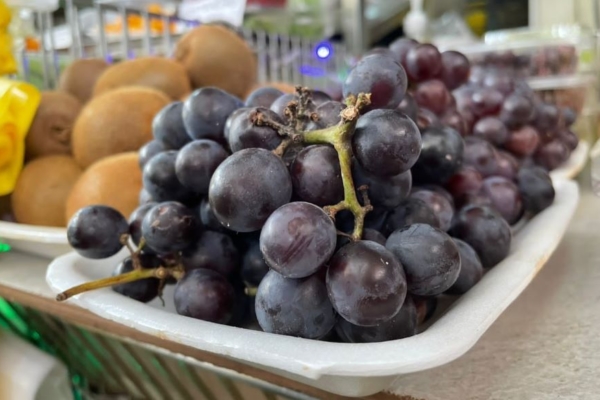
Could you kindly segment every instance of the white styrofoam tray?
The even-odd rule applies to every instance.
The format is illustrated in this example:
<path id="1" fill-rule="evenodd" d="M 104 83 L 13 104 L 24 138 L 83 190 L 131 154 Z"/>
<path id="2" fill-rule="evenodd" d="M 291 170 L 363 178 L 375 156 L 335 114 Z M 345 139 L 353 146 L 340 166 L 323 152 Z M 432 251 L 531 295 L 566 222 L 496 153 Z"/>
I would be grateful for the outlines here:
<path id="1" fill-rule="evenodd" d="M 574 181 L 556 180 L 556 198 L 553 205 L 527 223 L 514 237 L 510 255 L 492 270 L 467 294 L 459 298 L 425 331 L 413 337 L 400 340 L 371 344 L 348 344 L 323 342 L 271 334 L 210 323 L 173 314 L 172 287 L 165 294 L 167 308 L 162 308 L 157 300 L 148 305 L 124 297 L 107 288 L 76 296 L 68 301 L 103 317 L 144 332 L 179 343 L 226 356 L 335 393 L 350 396 L 364 396 L 380 391 L 388 387 L 398 375 L 436 367 L 454 360 L 471 348 L 488 328 L 532 280 L 548 259 L 559 243 L 577 206 L 579 197 L 578 185 Z M 110 275 L 123 253 L 110 259 L 96 261 L 84 259 L 75 253 L 69 253 L 54 260 L 49 266 L 46 279 L 51 289 L 57 293 L 84 282 Z"/>
<path id="2" fill-rule="evenodd" d="M 66 229 L 60 228 L 52 228 L 12 223 L 0 221 L 0 240 L 4 240 L 15 249 L 26 253 L 41 256 L 50 259 L 57 257 L 70 251 L 66 236 Z M 571 179 L 577 176 L 581 171 L 585 165 L 590 146 L 587 142 L 581 141 L 577 149 L 571 155 L 570 159 L 561 167 L 551 172 L 552 177 L 556 179 Z"/>

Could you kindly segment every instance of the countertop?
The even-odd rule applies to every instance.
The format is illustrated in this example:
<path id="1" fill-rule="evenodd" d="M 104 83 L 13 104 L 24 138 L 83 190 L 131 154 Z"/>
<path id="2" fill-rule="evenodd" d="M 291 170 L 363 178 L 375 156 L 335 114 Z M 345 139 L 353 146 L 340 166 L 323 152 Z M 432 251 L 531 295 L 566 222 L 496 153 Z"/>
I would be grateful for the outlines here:
<path id="1" fill-rule="evenodd" d="M 600 200 L 590 192 L 589 169 L 585 169 L 579 179 L 582 194 L 579 207 L 565 237 L 555 253 L 533 282 L 491 327 L 469 352 L 454 362 L 428 371 L 402 376 L 394 384 L 390 392 L 400 396 L 410 396 L 426 400 L 467 400 L 474 399 L 499 400 L 594 399 L 600 397 L 600 358 L 596 354 L 600 349 Z M 17 253 L 0 254 L 0 284 L 46 297 L 55 297 L 45 283 L 46 260 Z"/>

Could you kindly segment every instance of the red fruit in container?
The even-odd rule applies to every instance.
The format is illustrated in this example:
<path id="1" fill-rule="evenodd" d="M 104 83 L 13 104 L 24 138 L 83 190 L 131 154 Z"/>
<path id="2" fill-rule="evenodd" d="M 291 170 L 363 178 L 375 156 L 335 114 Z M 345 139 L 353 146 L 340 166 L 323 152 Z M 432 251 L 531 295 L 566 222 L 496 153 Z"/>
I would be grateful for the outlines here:
<path id="1" fill-rule="evenodd" d="M 500 146 L 504 144 L 508 138 L 509 134 L 508 130 L 502 121 L 496 117 L 484 117 L 474 124 L 472 132 L 474 136 L 484 139 L 497 146 Z"/>
<path id="2" fill-rule="evenodd" d="M 418 84 L 414 93 L 414 98 L 416 102 L 420 107 L 424 107 L 432 111 L 438 115 L 442 115 L 450 106 L 453 100 L 451 95 L 444 83 L 441 80 L 434 79 Z"/>
<path id="3" fill-rule="evenodd" d="M 526 157 L 532 155 L 536 150 L 540 142 L 540 138 L 537 130 L 531 126 L 527 125 L 510 133 L 508 138 L 504 145 L 507 150 L 518 157 Z"/>
<path id="4" fill-rule="evenodd" d="M 570 152 L 567 146 L 561 140 L 555 140 L 542 144 L 534 155 L 534 162 L 549 171 L 555 169 L 568 160 Z"/>
<path id="5" fill-rule="evenodd" d="M 504 97 L 500 91 L 492 88 L 484 87 L 485 88 L 480 88 L 474 91 L 471 97 L 471 110 L 477 117 L 481 117 L 495 115 L 500 112 Z"/>
<path id="6" fill-rule="evenodd" d="M 450 91 L 457 88 L 468 81 L 470 72 L 470 62 L 464 54 L 454 51 L 446 51 L 441 54 L 442 60 L 442 79 Z"/>
<path id="7" fill-rule="evenodd" d="M 455 173 L 449 180 L 446 185 L 447 190 L 450 192 L 454 199 L 458 199 L 467 194 L 474 194 L 478 193 L 482 185 L 483 179 L 482 175 L 474 168 L 469 166 L 465 166 Z"/>
<path id="8" fill-rule="evenodd" d="M 436 47 L 430 44 L 419 44 L 408 51 L 406 55 L 405 67 L 408 75 L 412 81 L 420 82 L 440 76 L 442 69 L 442 60 L 441 55 Z"/>
<path id="9" fill-rule="evenodd" d="M 496 175 L 505 177 L 509 179 L 514 179 L 518 173 L 519 167 L 519 163 L 517 159 L 511 154 L 505 151 L 501 150 L 497 150 L 496 154 L 497 156 L 497 168 Z"/>

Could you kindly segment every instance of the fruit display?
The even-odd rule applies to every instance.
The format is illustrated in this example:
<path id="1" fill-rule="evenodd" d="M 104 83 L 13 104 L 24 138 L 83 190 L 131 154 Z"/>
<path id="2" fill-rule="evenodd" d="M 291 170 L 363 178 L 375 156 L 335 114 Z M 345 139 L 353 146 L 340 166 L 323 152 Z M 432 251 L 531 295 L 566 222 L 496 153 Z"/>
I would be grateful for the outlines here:
<path id="1" fill-rule="evenodd" d="M 257 88 L 243 100 L 244 88 L 201 87 L 184 100 L 165 105 L 152 122 L 153 138 L 138 152 L 142 183 L 138 207 L 130 212 L 90 202 L 73 214 L 67 229 L 69 243 L 83 258 L 102 259 L 114 256 L 126 247 L 130 253 L 116 266 L 112 276 L 68 289 L 56 297 L 61 301 L 89 290 L 107 287 L 143 303 L 162 296 L 164 285 L 175 284 L 173 300 L 177 314 L 206 321 L 256 329 L 257 324 L 264 332 L 305 338 L 357 343 L 399 339 L 416 334 L 419 327 L 432 313 L 438 296 L 459 295 L 469 291 L 486 272 L 507 257 L 511 247 L 512 225 L 538 214 L 554 202 L 554 187 L 548 172 L 567 160 L 578 139 L 569 129 L 574 122 L 573 111 L 542 102 L 519 76 L 504 68 L 472 69 L 468 59 L 459 52 L 441 52 L 434 46 L 400 38 L 387 49 L 364 56 L 350 72 L 343 86 L 344 102 L 335 102 L 322 93 L 297 86 L 295 94 L 285 94 L 275 88 Z M 209 43 L 197 32 L 180 43 L 178 56 L 198 69 L 204 61 L 193 53 Z M 204 85 L 204 74 L 191 78 L 193 86 Z M 222 26 L 207 26 L 221 34 Z M 248 73 L 247 65 L 237 72 Z M 229 61 L 228 67 L 242 67 Z"/>

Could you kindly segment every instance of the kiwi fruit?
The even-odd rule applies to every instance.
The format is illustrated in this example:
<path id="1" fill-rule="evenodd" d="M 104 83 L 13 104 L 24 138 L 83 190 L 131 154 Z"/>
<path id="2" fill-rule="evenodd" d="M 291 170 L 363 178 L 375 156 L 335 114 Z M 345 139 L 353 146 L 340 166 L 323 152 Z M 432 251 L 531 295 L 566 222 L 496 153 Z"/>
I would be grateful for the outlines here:
<path id="1" fill-rule="evenodd" d="M 58 91 L 47 91 L 41 93 L 40 103 L 25 140 L 26 160 L 30 160 L 44 156 L 58 154 L 71 154 L 71 134 L 74 123 L 80 113 L 82 106 L 79 100 L 69 93 Z"/>
<path id="2" fill-rule="evenodd" d="M 113 90 L 94 98 L 85 105 L 75 123 L 72 136 L 72 143 L 73 155 L 81 167 L 86 168 L 98 160 L 111 155 L 131 151 L 136 151 L 146 143 L 152 140 L 152 122 L 155 115 L 171 101 L 165 94 L 155 89 L 131 86 Z"/>
<path id="3" fill-rule="evenodd" d="M 219 88 L 239 97 L 244 98 L 254 85 L 257 77 L 257 63 L 255 55 L 244 39 L 239 36 L 236 32 L 222 25 L 210 24 L 201 25 L 186 33 L 177 44 L 173 57 L 182 64 L 186 69 L 194 88 L 211 86 Z"/>
<path id="4" fill-rule="evenodd" d="M 77 98 L 84 105 L 92 96 L 95 84 L 98 78 L 110 65 L 104 60 L 96 57 L 91 59 L 80 59 L 73 62 L 62 72 L 58 84 L 58 89 L 71 94 Z"/>
<path id="5" fill-rule="evenodd" d="M 97 162 L 85 170 L 73 187 L 67 199 L 64 217 L 67 221 L 81 208 L 95 204 L 113 207 L 127 217 L 138 207 L 138 197 L 142 187 L 142 174 L 138 164 L 138 152 L 128 152 L 107 157 Z"/>
<path id="6" fill-rule="evenodd" d="M 136 59 L 124 61 L 111 66 L 100 76 L 96 83 L 94 90 L 94 96 L 100 95 L 114 89 L 126 86 L 140 86 L 153 88 L 161 91 L 174 100 L 178 100 L 191 91 L 190 81 L 185 68 L 179 63 L 170 59 L 159 57 L 144 57 Z"/>
<path id="7" fill-rule="evenodd" d="M 72 157 L 65 155 L 52 155 L 34 160 L 25 165 L 20 174 L 11 197 L 11 204 L 14 215 L 17 221 L 24 224 L 60 227 L 66 226 L 65 212 L 67 199 L 73 187 L 82 174 L 82 170 Z"/>

